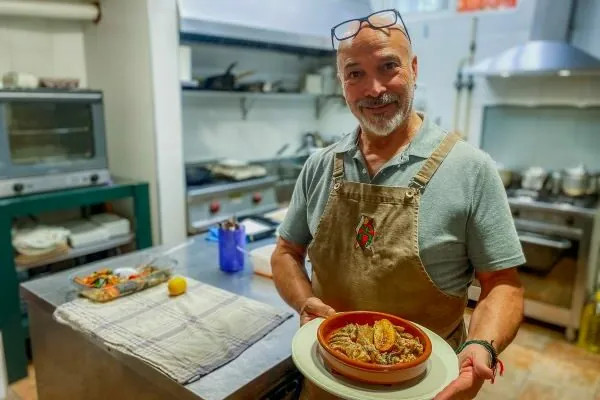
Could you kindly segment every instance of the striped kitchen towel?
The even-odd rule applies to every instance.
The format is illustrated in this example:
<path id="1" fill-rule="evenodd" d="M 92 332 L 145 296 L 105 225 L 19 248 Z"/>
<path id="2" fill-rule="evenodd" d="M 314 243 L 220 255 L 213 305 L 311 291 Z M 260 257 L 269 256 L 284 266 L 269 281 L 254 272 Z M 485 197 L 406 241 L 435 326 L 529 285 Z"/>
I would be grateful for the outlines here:
<path id="1" fill-rule="evenodd" d="M 194 381 L 236 358 L 249 347 L 293 315 L 289 312 L 187 278 L 188 288 L 186 293 L 177 297 L 169 297 L 164 284 L 106 303 L 97 303 L 81 298 L 61 305 L 54 311 L 54 318 L 59 322 L 90 335 L 107 346 L 145 361 L 181 384 L 186 384 Z"/>

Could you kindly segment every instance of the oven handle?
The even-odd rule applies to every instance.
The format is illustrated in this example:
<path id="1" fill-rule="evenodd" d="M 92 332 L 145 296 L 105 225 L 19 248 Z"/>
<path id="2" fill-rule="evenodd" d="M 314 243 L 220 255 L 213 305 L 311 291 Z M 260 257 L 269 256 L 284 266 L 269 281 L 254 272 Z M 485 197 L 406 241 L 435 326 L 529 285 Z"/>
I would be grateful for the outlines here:
<path id="1" fill-rule="evenodd" d="M 565 250 L 570 249 L 572 245 L 571 241 L 564 239 L 558 239 L 550 238 L 539 235 L 525 233 L 519 232 L 519 237 L 520 241 L 527 243 L 534 244 L 542 246 L 550 247 L 561 250 Z"/>

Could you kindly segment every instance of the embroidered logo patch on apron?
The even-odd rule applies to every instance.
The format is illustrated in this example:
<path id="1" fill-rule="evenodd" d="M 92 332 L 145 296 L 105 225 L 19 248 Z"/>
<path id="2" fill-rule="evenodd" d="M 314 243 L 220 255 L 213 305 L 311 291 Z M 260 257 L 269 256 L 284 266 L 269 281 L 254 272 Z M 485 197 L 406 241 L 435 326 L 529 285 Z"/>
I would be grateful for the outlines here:
<path id="1" fill-rule="evenodd" d="M 361 247 L 363 250 L 367 250 L 372 251 L 372 247 L 374 239 L 376 235 L 374 219 L 366 215 L 362 215 L 358 224 L 356 231 L 355 248 Z"/>

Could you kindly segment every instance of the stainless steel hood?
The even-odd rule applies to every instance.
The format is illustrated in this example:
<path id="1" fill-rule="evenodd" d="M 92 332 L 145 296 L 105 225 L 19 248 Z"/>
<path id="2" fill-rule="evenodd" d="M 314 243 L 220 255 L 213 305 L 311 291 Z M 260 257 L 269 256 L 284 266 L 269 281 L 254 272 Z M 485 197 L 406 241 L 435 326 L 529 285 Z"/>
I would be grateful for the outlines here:
<path id="1" fill-rule="evenodd" d="M 178 0 L 179 12 L 180 38 L 183 43 L 201 42 L 269 49 L 304 54 L 329 55 L 333 54 L 330 37 L 330 27 L 346 19 L 363 16 L 371 12 L 371 0 L 305 0 L 299 1 L 269 0 Z"/>
<path id="2" fill-rule="evenodd" d="M 477 75 L 498 76 L 506 77 L 513 76 L 529 76 L 558 75 L 562 76 L 577 75 L 600 75 L 600 61 L 582 50 L 568 43 L 560 41 L 530 41 L 524 44 L 513 47 L 493 57 L 488 58 L 467 69 L 467 72 Z"/>
<path id="3" fill-rule="evenodd" d="M 464 71 L 475 75 L 496 76 L 508 77 L 513 76 L 547 76 L 558 75 L 562 76 L 579 75 L 600 75 L 600 60 L 571 43 L 571 35 L 576 23 L 576 15 L 578 2 L 574 0 L 562 0 L 558 2 L 554 0 L 537 0 L 531 22 L 530 40 L 476 63 Z"/>

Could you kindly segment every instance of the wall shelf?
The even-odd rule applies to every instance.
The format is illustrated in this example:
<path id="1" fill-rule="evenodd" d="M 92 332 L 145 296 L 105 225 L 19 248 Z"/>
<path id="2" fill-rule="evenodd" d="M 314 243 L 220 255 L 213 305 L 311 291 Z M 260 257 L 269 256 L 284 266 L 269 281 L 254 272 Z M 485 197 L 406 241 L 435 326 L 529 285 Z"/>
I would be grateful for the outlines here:
<path id="1" fill-rule="evenodd" d="M 315 102 L 315 115 L 318 120 L 321 116 L 324 108 L 330 100 L 338 100 L 344 103 L 342 95 L 333 94 L 331 95 L 323 95 L 307 93 L 283 92 L 254 92 L 232 91 L 204 90 L 184 85 L 182 87 L 182 96 L 192 98 L 214 98 L 239 99 L 240 109 L 243 119 L 246 119 L 249 111 L 257 100 L 276 100 L 281 101 L 296 100 L 309 100 Z"/>

